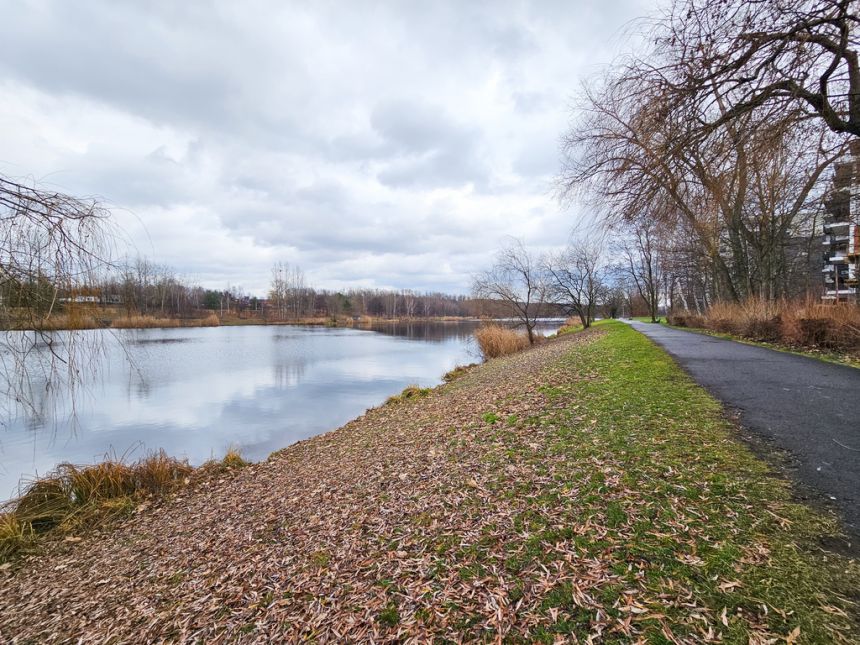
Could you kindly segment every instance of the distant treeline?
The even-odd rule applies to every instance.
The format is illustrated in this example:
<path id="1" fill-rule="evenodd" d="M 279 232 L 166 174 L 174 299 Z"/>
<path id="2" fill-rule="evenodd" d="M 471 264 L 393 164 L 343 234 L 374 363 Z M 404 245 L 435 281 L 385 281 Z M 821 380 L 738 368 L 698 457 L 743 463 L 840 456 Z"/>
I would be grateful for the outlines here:
<path id="1" fill-rule="evenodd" d="M 126 264 L 108 276 L 85 285 L 69 286 L 53 285 L 45 279 L 0 288 L 0 297 L 8 307 L 27 307 L 43 314 L 87 307 L 109 307 L 127 315 L 187 318 L 199 317 L 203 311 L 211 311 L 219 315 L 282 321 L 315 318 L 371 317 L 380 318 L 500 317 L 507 315 L 504 307 L 497 301 L 434 292 L 422 293 L 411 290 L 390 290 L 365 288 L 336 291 L 315 288 L 306 284 L 301 270 L 282 264 L 275 265 L 269 294 L 263 298 L 251 295 L 241 287 L 229 286 L 223 289 L 207 289 L 180 275 L 170 267 L 139 258 Z M 546 315 L 559 315 L 557 307 L 546 305 Z"/>

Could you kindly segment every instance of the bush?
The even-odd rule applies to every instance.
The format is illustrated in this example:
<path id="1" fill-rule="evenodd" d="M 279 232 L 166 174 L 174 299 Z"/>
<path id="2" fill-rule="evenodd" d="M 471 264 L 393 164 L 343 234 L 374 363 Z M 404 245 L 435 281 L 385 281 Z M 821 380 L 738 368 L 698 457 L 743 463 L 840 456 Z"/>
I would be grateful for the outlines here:
<path id="1" fill-rule="evenodd" d="M 525 334 L 493 324 L 482 327 L 475 332 L 475 336 L 484 359 L 487 360 L 511 354 L 523 350 L 529 346 L 529 340 Z"/>

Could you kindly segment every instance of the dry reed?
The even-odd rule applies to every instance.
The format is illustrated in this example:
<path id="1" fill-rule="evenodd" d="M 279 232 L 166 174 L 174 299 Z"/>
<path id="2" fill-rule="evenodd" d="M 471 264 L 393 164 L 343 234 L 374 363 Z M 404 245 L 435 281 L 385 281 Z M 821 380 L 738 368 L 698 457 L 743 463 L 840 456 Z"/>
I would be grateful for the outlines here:
<path id="1" fill-rule="evenodd" d="M 215 327 L 220 326 L 220 320 L 217 314 L 214 313 L 214 312 L 199 321 L 199 325 L 202 327 Z"/>
<path id="2" fill-rule="evenodd" d="M 780 343 L 791 346 L 853 352 L 860 352 L 860 306 L 848 303 L 826 304 L 810 296 L 802 299 L 771 301 L 755 298 L 738 303 L 714 303 L 704 316 L 693 314 L 674 314 L 668 318 L 670 323 L 680 326 L 703 328 L 718 332 L 731 334 L 757 341 Z"/>
<path id="3" fill-rule="evenodd" d="M 158 318 L 147 315 L 134 315 L 132 316 L 127 316 L 114 319 L 111 324 L 112 328 L 126 329 L 163 328 L 174 327 L 179 327 L 182 325 L 181 320 L 169 318 Z"/>
<path id="4" fill-rule="evenodd" d="M 529 341 L 525 334 L 494 324 L 489 324 L 478 329 L 474 334 L 484 359 L 487 360 L 515 353 L 529 347 Z"/>
<path id="5" fill-rule="evenodd" d="M 51 473 L 22 486 L 20 497 L 7 503 L 4 512 L 0 513 L 0 562 L 26 546 L 33 536 L 58 528 L 68 530 L 91 524 L 96 520 L 125 513 L 134 508 L 136 499 L 154 495 L 162 495 L 188 482 L 194 470 L 187 462 L 168 457 L 162 450 L 131 464 L 113 458 L 95 465 L 81 466 L 67 463 L 61 464 Z M 242 459 L 232 450 L 225 459 L 230 459 L 232 463 Z"/>
<path id="6" fill-rule="evenodd" d="M 73 313 L 69 314 L 55 314 L 45 318 L 33 321 L 32 324 L 24 324 L 23 327 L 29 328 L 31 327 L 41 331 L 79 330 L 92 329 L 99 327 L 98 323 L 93 316 L 86 314 Z"/>

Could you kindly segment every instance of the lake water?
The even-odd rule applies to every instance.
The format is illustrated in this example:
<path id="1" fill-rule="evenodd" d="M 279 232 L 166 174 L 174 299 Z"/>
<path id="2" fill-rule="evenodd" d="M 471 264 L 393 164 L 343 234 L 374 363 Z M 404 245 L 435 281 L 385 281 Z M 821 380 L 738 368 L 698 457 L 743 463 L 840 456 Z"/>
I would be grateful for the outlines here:
<path id="1" fill-rule="evenodd" d="M 294 442 L 336 428 L 412 384 L 429 387 L 440 383 L 442 375 L 456 365 L 480 361 L 472 336 L 476 323 L 387 324 L 372 330 L 341 328 L 270 326 L 133 330 L 119 332 L 118 339 L 101 330 L 82 333 L 104 335 L 104 356 L 95 374 L 89 374 L 73 398 L 63 390 L 41 399 L 39 415 L 20 410 L 0 428 L 0 500 L 15 496 L 20 479 L 44 474 L 62 461 L 84 464 L 102 460 L 109 454 L 134 460 L 158 448 L 196 464 L 223 455 L 229 447 L 238 448 L 246 459 L 259 460 Z M 553 330 L 559 323 L 547 321 L 543 330 Z"/>

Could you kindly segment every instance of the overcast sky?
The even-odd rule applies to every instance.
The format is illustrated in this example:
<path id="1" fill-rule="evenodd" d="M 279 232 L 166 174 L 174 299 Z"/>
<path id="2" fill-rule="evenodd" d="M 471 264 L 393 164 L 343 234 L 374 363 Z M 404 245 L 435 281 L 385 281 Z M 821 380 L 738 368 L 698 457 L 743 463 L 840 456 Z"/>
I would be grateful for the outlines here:
<path id="1" fill-rule="evenodd" d="M 629 22 L 651 10 L 646 0 L 573 0 L 553 2 L 378 2 L 355 0 L 335 2 L 233 1 L 215 2 L 29 1 L 2 0 L 4 31 L 0 51 L 0 174 L 39 182 L 78 195 L 98 195 L 110 205 L 139 253 L 209 287 L 240 286 L 260 296 L 267 291 L 273 263 L 280 261 L 303 267 L 310 285 L 328 288 L 363 286 L 467 293 L 471 274 L 486 265 L 505 236 L 516 236 L 538 249 L 563 244 L 577 216 L 576 208 L 562 209 L 550 187 L 560 164 L 559 141 L 570 116 L 569 105 L 581 81 L 636 44 Z"/>

